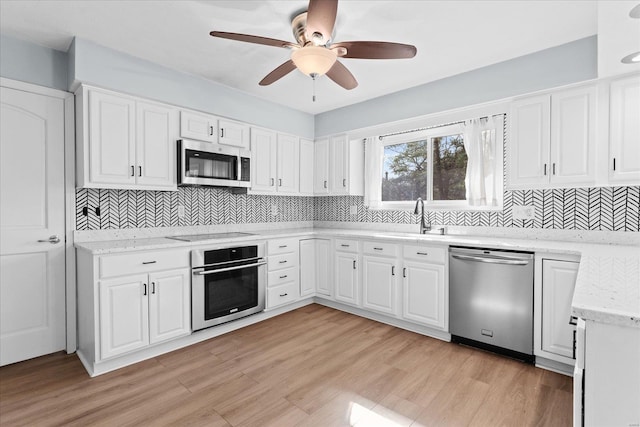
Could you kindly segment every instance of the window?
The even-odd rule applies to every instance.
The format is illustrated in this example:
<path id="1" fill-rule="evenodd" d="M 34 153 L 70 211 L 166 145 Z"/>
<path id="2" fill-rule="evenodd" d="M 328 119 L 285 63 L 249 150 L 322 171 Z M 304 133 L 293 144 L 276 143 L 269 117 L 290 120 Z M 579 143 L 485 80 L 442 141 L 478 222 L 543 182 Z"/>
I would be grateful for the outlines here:
<path id="1" fill-rule="evenodd" d="M 373 156 L 380 160 L 366 159 L 369 164 L 366 186 L 375 185 L 365 198 L 369 206 L 376 208 L 405 209 L 412 208 L 418 196 L 432 207 L 463 209 L 473 206 L 496 207 L 502 203 L 502 139 L 496 140 L 496 135 L 502 135 L 502 116 L 495 120 L 477 120 L 388 136 L 381 138 L 371 138 L 369 147 L 373 149 L 367 156 Z"/>

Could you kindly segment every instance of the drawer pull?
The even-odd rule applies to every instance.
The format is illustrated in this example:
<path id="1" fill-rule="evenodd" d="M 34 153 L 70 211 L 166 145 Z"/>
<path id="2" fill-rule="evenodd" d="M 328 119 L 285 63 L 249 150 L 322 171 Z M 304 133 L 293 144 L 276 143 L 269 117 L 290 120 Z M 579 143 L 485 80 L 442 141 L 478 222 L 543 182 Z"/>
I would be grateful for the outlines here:
<path id="1" fill-rule="evenodd" d="M 374 247 L 373 249 L 378 251 L 382 251 L 384 249 L 379 247 Z"/>
<path id="2" fill-rule="evenodd" d="M 146 261 L 142 262 L 143 265 L 154 264 L 158 261 L 153 260 L 155 261 Z"/>
<path id="3" fill-rule="evenodd" d="M 280 279 L 284 279 L 288 277 L 288 275 L 282 275 L 284 276 L 279 276 Z"/>
<path id="4" fill-rule="evenodd" d="M 284 297 L 288 295 L 288 293 L 283 293 L 285 294 L 279 294 L 280 297 Z"/>
<path id="5" fill-rule="evenodd" d="M 428 256 L 428 253 L 426 252 L 418 252 L 415 254 L 419 255 Z"/>
<path id="6" fill-rule="evenodd" d="M 286 248 L 289 246 L 287 245 L 280 245 L 279 248 Z"/>
<path id="7" fill-rule="evenodd" d="M 283 260 L 278 262 L 280 263 L 278 264 L 282 264 L 287 263 L 287 260 Z"/>
<path id="8" fill-rule="evenodd" d="M 348 244 L 341 244 L 341 247 L 350 247 L 350 245 Z"/>

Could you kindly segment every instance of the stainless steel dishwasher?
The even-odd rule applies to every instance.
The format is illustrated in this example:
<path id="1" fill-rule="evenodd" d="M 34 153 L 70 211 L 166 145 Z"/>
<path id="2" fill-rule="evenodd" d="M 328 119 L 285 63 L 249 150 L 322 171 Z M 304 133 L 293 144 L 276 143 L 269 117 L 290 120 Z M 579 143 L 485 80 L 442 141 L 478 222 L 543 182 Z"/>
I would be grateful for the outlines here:
<path id="1" fill-rule="evenodd" d="M 449 251 L 450 307 L 449 313 L 452 341 L 482 348 L 500 353 L 529 362 L 533 362 L 533 299 L 534 257 L 532 253 L 486 249 L 450 247 Z"/>

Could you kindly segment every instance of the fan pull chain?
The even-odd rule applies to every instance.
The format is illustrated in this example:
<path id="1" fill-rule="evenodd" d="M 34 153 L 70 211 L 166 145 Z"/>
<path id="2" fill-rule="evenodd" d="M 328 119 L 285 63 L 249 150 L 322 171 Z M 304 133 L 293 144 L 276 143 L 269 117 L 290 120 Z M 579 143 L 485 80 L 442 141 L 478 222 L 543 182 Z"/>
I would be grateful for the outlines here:
<path id="1" fill-rule="evenodd" d="M 315 73 L 311 74 L 311 75 L 313 83 L 312 82 L 313 86 L 312 102 L 315 102 L 316 100 L 316 74 Z"/>

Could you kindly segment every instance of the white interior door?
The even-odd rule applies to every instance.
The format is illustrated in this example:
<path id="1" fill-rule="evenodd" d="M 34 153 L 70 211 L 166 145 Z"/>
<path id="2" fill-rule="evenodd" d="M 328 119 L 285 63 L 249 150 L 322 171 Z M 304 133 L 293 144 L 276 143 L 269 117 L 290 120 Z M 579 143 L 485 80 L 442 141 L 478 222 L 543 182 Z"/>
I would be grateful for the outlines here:
<path id="1" fill-rule="evenodd" d="M 0 92 L 1 109 L 0 118 L 0 235 L 0 366 L 65 349 L 65 243 L 64 152 L 64 103 L 62 99 L 1 87 Z"/>

